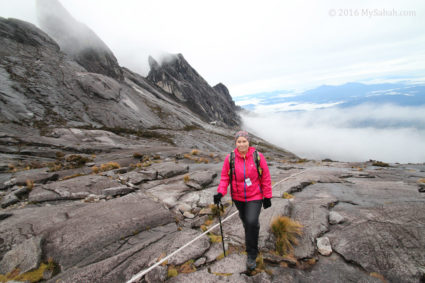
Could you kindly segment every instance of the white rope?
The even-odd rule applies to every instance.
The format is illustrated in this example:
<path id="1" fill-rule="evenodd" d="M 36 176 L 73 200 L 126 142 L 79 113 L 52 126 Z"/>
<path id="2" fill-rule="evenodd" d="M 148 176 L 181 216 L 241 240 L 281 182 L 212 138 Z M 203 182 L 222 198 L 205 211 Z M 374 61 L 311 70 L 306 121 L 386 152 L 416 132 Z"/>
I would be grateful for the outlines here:
<path id="1" fill-rule="evenodd" d="M 177 253 L 197 240 L 220 225 L 220 223 L 217 223 L 206 231 L 195 238 L 164 258 L 150 267 L 142 271 L 135 275 L 128 281 L 125 283 L 131 283 L 139 279 L 146 274 L 159 265 L 164 262 Z M 297 173 L 286 178 L 285 178 L 272 186 L 272 188 L 281 183 L 287 180 L 300 174 L 305 172 L 306 171 L 302 171 L 298 173 Z M 220 222 L 223 223 L 238 213 L 237 209 L 236 211 Z"/>
<path id="2" fill-rule="evenodd" d="M 134 275 L 127 283 L 130 283 L 140 278 L 147 273 L 168 259 L 178 252 L 186 247 L 206 234 L 212 230 L 219 226 L 220 223 L 217 223 L 209 229 L 189 242 L 172 253 L 158 262 L 154 264 L 154 265 L 143 271 L 138 274 Z M 225 219 L 221 221 L 223 223 L 238 213 L 238 211 L 236 211 L 230 215 Z"/>

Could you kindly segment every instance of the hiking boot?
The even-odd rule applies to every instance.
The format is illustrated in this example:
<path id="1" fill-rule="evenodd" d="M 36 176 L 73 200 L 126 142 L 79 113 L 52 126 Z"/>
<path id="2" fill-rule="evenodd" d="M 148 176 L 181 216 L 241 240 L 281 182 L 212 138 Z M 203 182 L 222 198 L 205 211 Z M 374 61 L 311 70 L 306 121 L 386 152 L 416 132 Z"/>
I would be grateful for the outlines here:
<path id="1" fill-rule="evenodd" d="M 256 258 L 254 257 L 255 258 L 248 256 L 247 259 L 246 265 L 248 270 L 254 270 L 256 267 Z"/>

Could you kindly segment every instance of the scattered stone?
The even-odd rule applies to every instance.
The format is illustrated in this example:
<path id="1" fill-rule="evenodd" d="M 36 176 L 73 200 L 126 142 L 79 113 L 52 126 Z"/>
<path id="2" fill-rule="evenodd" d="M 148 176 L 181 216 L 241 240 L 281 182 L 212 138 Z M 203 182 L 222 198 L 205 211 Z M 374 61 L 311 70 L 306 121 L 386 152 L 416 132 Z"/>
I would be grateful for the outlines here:
<path id="1" fill-rule="evenodd" d="M 10 206 L 19 202 L 19 199 L 13 192 L 8 194 L 2 199 L 1 206 L 2 208 L 6 208 L 6 207 Z"/>
<path id="2" fill-rule="evenodd" d="M 177 208 L 182 214 L 186 212 L 191 210 L 191 206 L 189 206 L 189 205 L 185 203 L 182 203 L 178 205 Z"/>
<path id="3" fill-rule="evenodd" d="M 194 266 L 197 267 L 198 267 L 206 263 L 206 258 L 204 257 L 202 257 L 198 259 L 194 262 Z"/>
<path id="4" fill-rule="evenodd" d="M 332 252 L 332 250 L 330 242 L 328 238 L 326 237 L 320 237 L 322 238 L 317 238 L 317 246 L 319 253 L 325 256 L 329 256 Z"/>
<path id="5" fill-rule="evenodd" d="M 92 194 L 88 195 L 88 196 L 84 198 L 83 202 L 89 203 L 98 202 L 99 202 L 100 198 L 101 197 L 93 194 Z"/>
<path id="6" fill-rule="evenodd" d="M 138 171 L 137 172 L 133 171 L 122 175 L 121 174 L 120 179 L 133 184 L 134 185 L 138 185 L 142 183 L 143 182 L 149 181 L 157 179 L 157 171 L 151 171 Z"/>
<path id="7" fill-rule="evenodd" d="M 89 162 L 85 164 L 87 167 L 92 167 L 96 165 L 96 163 L 94 162 Z"/>
<path id="8" fill-rule="evenodd" d="M 13 271 L 14 269 L 19 268 L 21 274 L 30 271 L 30 270 L 38 268 L 41 262 L 41 258 L 42 252 L 41 247 L 42 237 L 38 236 L 39 237 L 34 237 L 27 240 L 18 245 L 11 250 L 5 254 L 0 264 L 0 273 L 5 274 Z"/>
<path id="9" fill-rule="evenodd" d="M 13 178 L 3 183 L 3 189 L 6 189 L 15 185 L 16 185 L 17 181 L 17 179 L 15 178 Z"/>
<path id="10" fill-rule="evenodd" d="M 125 195 L 134 191 L 134 189 L 126 186 L 121 186 L 117 187 L 109 188 L 103 190 L 103 194 L 106 196 L 110 196 Z"/>
<path id="11" fill-rule="evenodd" d="M 151 169 L 156 170 L 157 170 L 158 174 L 158 179 L 164 179 L 169 178 L 187 173 L 189 170 L 189 165 L 177 164 L 173 162 L 165 162 L 163 163 L 157 163 L 151 166 Z"/>
<path id="12" fill-rule="evenodd" d="M 188 182 L 186 182 L 186 185 L 194 189 L 199 190 L 206 188 L 206 187 L 212 183 L 214 179 L 217 175 L 217 173 L 212 171 L 198 171 L 189 175 L 189 179 L 190 178 Z"/>
<path id="13" fill-rule="evenodd" d="M 345 220 L 345 218 L 338 213 L 334 211 L 331 211 L 329 214 L 329 223 L 333 225 L 343 223 Z"/>
<path id="14" fill-rule="evenodd" d="M 195 216 L 191 213 L 189 211 L 185 211 L 183 214 L 183 216 L 187 217 L 185 218 L 193 219 Z"/>
<path id="15" fill-rule="evenodd" d="M 19 188 L 16 190 L 12 192 L 14 193 L 16 197 L 20 198 L 19 199 L 28 194 L 31 191 L 26 187 L 21 187 L 23 188 Z"/>

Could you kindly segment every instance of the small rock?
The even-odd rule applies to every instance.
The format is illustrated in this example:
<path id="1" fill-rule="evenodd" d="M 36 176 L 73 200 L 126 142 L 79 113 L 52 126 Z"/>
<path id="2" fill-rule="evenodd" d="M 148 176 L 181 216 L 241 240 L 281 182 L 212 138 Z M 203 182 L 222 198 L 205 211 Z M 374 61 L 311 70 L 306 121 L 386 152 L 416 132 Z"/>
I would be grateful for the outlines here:
<path id="1" fill-rule="evenodd" d="M 4 208 L 5 208 L 11 205 L 18 203 L 19 201 L 18 197 L 13 193 L 9 193 L 9 194 L 5 196 L 1 203 L 1 207 Z"/>
<path id="2" fill-rule="evenodd" d="M 418 191 L 421 192 L 425 192 L 425 184 L 419 184 L 419 188 Z"/>
<path id="3" fill-rule="evenodd" d="M 134 191 L 135 190 L 126 186 L 120 186 L 118 187 L 114 187 L 105 189 L 102 191 L 105 196 L 111 196 L 124 195 L 130 193 Z"/>
<path id="4" fill-rule="evenodd" d="M 201 266 L 201 265 L 205 264 L 206 260 L 206 258 L 204 257 L 202 257 L 200 258 L 194 262 L 194 266 L 197 267 Z"/>
<path id="5" fill-rule="evenodd" d="M 343 223 L 345 220 L 345 218 L 338 213 L 333 211 L 332 210 L 329 214 L 329 223 L 334 225 L 335 224 Z"/>
<path id="6" fill-rule="evenodd" d="M 329 256 L 332 252 L 332 250 L 330 242 L 328 238 L 329 237 L 320 237 L 322 238 L 317 238 L 317 246 L 319 253 L 325 256 Z"/>
<path id="7" fill-rule="evenodd" d="M 21 187 L 23 188 L 20 188 L 14 191 L 13 193 L 14 193 L 16 197 L 20 198 L 24 196 L 29 193 L 30 190 L 26 187 Z"/>
<path id="8" fill-rule="evenodd" d="M 177 208 L 180 212 L 184 214 L 186 212 L 191 210 L 191 206 L 187 205 L 189 204 L 183 203 L 181 204 L 179 204 Z"/>
<path id="9" fill-rule="evenodd" d="M 96 165 L 97 164 L 93 162 L 90 162 L 85 164 L 87 167 L 92 167 Z"/>
<path id="10" fill-rule="evenodd" d="M 193 219 L 195 216 L 191 213 L 189 211 L 185 211 L 183 214 L 184 217 L 191 219 Z"/>
<path id="11" fill-rule="evenodd" d="M 96 195 L 92 194 L 90 194 L 85 198 L 84 198 L 83 202 L 98 202 L 100 199 L 100 197 Z"/>
<path id="12" fill-rule="evenodd" d="M 13 178 L 8 181 L 4 182 L 4 184 L 3 184 L 5 189 L 13 186 L 17 183 L 17 179 L 15 178 Z"/>

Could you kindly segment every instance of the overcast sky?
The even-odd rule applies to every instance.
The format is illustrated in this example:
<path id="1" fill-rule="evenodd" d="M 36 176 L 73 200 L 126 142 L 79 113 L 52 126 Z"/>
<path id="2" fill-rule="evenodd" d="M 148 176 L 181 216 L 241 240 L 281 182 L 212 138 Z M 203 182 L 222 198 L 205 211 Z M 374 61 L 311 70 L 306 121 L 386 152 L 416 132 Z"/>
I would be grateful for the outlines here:
<path id="1" fill-rule="evenodd" d="M 134 0 L 60 0 L 66 9 L 79 21 L 89 26 L 112 50 L 121 64 L 144 75 L 148 72 L 147 56 L 151 54 L 158 58 L 162 52 L 182 53 L 187 60 L 212 86 L 220 82 L 227 86 L 233 96 L 282 89 L 293 89 L 302 90 L 325 84 L 340 84 L 351 81 L 378 81 L 403 77 L 423 80 L 425 76 L 425 0 L 327 1 L 294 1 L 204 0 L 158 0 L 154 1 Z M 35 13 L 35 0 L 0 0 L 0 16 L 21 18 L 37 24 Z"/>

